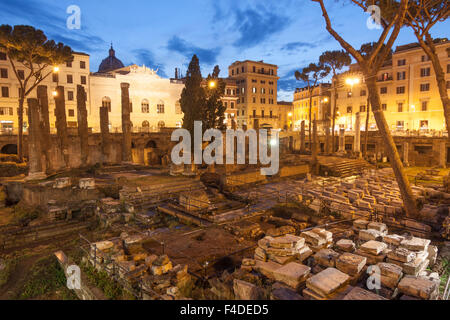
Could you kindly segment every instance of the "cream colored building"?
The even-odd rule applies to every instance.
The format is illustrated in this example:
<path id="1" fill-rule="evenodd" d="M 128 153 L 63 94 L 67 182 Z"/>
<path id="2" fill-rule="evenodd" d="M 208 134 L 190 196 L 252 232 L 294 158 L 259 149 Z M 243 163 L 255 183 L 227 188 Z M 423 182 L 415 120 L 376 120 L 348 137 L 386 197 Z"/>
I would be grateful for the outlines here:
<path id="1" fill-rule="evenodd" d="M 100 131 L 99 114 L 99 108 L 103 105 L 109 108 L 110 130 L 115 131 L 121 131 L 121 92 L 120 83 L 125 82 L 130 84 L 130 97 L 133 108 L 131 115 L 134 132 L 156 130 L 160 127 L 180 127 L 183 116 L 179 101 L 184 84 L 179 80 L 164 79 L 157 75 L 155 71 L 143 66 L 134 65 L 111 70 L 111 67 L 124 65 L 115 57 L 115 51 L 111 48 L 108 57 L 103 61 L 98 73 L 90 73 L 90 66 L 89 55 L 75 52 L 73 62 L 58 66 L 59 71 L 50 75 L 40 84 L 48 87 L 50 124 L 53 132 L 56 120 L 54 111 L 55 106 L 52 94 L 57 85 L 63 86 L 65 91 L 66 111 L 67 123 L 69 127 L 77 127 L 77 107 L 76 103 L 77 85 L 83 85 L 87 93 L 88 125 L 95 132 Z M 2 53 L 0 56 L 0 133 L 16 133 L 18 124 L 18 107 L 19 85 L 10 63 Z M 25 133 L 28 126 L 27 113 L 27 106 L 25 102 L 24 109 L 24 123 Z M 37 97 L 35 89 L 27 98 Z M 26 68 L 21 67 L 19 63 L 18 70 L 26 72 Z M 44 73 L 51 72 L 50 66 Z"/>
<path id="2" fill-rule="evenodd" d="M 90 87 L 91 95 L 90 104 L 93 111 L 90 115 L 89 120 L 89 124 L 95 132 L 99 130 L 99 109 L 102 105 L 108 107 L 110 111 L 109 117 L 111 130 L 121 132 L 121 83 L 129 83 L 130 87 L 129 92 L 132 105 L 131 120 L 133 127 L 133 131 L 138 132 L 154 131 L 162 127 L 181 127 L 183 115 L 179 101 L 184 85 L 182 82 L 168 79 L 164 79 L 157 75 L 155 71 L 144 66 L 132 65 L 105 73 L 95 73 L 91 75 Z"/>
<path id="3" fill-rule="evenodd" d="M 397 46 L 391 62 L 385 64 L 377 75 L 377 82 L 383 110 L 387 121 L 394 134 L 401 134 L 406 132 L 417 131 L 424 133 L 446 131 L 445 122 L 442 103 L 439 94 L 435 77 L 434 69 L 425 52 L 416 44 Z M 353 65 L 348 72 L 339 75 L 339 79 L 337 103 L 337 118 L 335 130 L 343 128 L 349 131 L 353 130 L 356 112 L 362 112 L 361 130 L 365 130 L 365 119 L 368 93 L 362 74 L 358 71 L 357 66 Z M 435 45 L 444 72 L 448 90 L 450 90 L 450 41 L 444 41 Z M 362 81 L 352 87 L 345 83 L 345 78 L 357 78 Z M 369 130 L 376 130 L 376 124 L 372 113 L 369 119 Z M 335 100 L 333 95 L 331 101 Z"/>
<path id="4" fill-rule="evenodd" d="M 277 83 L 279 78 L 277 75 L 278 66 L 271 64 L 264 63 L 263 61 L 237 61 L 228 67 L 230 78 L 236 81 L 237 89 L 236 94 L 238 98 L 237 103 L 237 128 L 280 128 L 279 119 L 280 121 L 280 110 L 277 104 Z"/>
<path id="5" fill-rule="evenodd" d="M 321 125 L 329 113 L 330 99 L 330 92 L 331 84 L 327 83 L 320 83 L 312 90 L 312 99 L 311 118 L 312 120 L 317 119 Z M 309 125 L 310 94 L 308 88 L 304 87 L 305 88 L 297 88 L 294 94 L 293 109 L 293 130 L 296 131 L 300 130 L 302 121 L 305 121 L 305 128 L 308 129 Z"/>
<path id="6" fill-rule="evenodd" d="M 49 109 L 50 125 L 54 130 L 56 121 L 54 112 L 55 106 L 52 94 L 58 84 L 65 87 L 66 113 L 68 126 L 77 126 L 76 103 L 76 91 L 77 85 L 82 84 L 86 89 L 88 101 L 90 98 L 90 71 L 89 55 L 75 52 L 73 62 L 61 65 L 59 65 L 59 72 L 51 75 L 39 84 L 47 86 L 49 99 Z M 16 132 L 18 125 L 18 108 L 19 90 L 20 86 L 10 62 L 4 54 L 0 53 L 0 132 Z M 27 73 L 27 68 L 16 62 L 16 66 L 19 73 L 25 77 L 30 73 Z M 24 132 L 28 129 L 27 108 L 27 104 L 25 100 L 24 109 Z M 25 98 L 36 98 L 36 89 L 35 89 Z M 52 73 L 52 66 L 43 71 L 43 74 Z M 88 108 L 89 115 L 93 111 L 89 106 Z"/>

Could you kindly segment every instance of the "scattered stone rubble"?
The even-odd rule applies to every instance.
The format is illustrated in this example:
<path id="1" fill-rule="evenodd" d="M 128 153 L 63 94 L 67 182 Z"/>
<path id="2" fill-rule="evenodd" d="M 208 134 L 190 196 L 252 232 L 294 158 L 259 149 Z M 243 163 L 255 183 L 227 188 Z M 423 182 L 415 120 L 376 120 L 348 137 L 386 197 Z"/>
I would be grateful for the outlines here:
<path id="1" fill-rule="evenodd" d="M 143 245 L 148 239 L 144 236 L 139 234 L 130 236 L 123 232 L 120 238 L 95 243 L 91 245 L 90 254 L 88 261 L 99 270 L 106 271 L 110 276 L 118 278 L 126 289 L 131 291 L 141 287 L 144 300 L 162 299 L 165 300 L 184 299 L 180 292 L 191 280 L 187 265 L 174 265 L 167 255 L 157 255 L 150 253 L 144 249 Z"/>
<path id="2" fill-rule="evenodd" d="M 253 259 L 243 259 L 241 270 L 248 272 L 255 272 L 272 282 L 270 298 L 276 300 L 299 300 L 303 299 L 318 300 L 354 300 L 419 299 L 432 300 L 438 297 L 440 276 L 425 269 L 435 263 L 438 252 L 436 247 L 430 244 L 431 240 L 415 237 L 390 234 L 385 224 L 360 219 L 353 222 L 353 229 L 358 231 L 355 239 L 341 239 L 334 244 L 332 232 L 319 228 L 303 232 L 298 236 L 289 234 L 276 237 L 267 236 L 259 241 Z M 368 287 L 370 277 L 378 277 L 381 288 L 373 289 Z M 254 284 L 248 291 L 258 292 Z M 367 237 L 369 233 L 377 237 Z"/>

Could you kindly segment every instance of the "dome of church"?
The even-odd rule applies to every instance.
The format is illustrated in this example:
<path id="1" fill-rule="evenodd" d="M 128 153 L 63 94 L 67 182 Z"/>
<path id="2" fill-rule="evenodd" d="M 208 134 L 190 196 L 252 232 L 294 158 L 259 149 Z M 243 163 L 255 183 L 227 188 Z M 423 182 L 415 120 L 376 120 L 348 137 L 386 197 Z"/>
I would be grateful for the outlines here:
<path id="1" fill-rule="evenodd" d="M 114 70 L 119 69 L 124 67 L 123 63 L 115 56 L 115 51 L 111 44 L 111 47 L 109 51 L 109 56 L 102 61 L 99 67 L 98 72 L 101 73 L 105 73 Z"/>

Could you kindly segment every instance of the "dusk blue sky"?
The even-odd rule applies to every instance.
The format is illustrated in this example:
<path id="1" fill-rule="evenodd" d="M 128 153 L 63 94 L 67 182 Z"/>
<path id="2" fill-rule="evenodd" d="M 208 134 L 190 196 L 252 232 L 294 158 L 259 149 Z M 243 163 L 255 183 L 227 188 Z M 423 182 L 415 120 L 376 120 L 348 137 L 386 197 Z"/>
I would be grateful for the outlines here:
<path id="1" fill-rule="evenodd" d="M 294 79 L 294 71 L 318 60 L 319 55 L 326 50 L 341 49 L 340 45 L 327 33 L 319 5 L 309 0 L 219 0 L 215 1 L 209 0 L 130 0 L 126 1 L 112 0 L 0 0 L 0 24 L 28 24 L 41 29 L 51 38 L 69 45 L 76 51 L 87 52 L 91 57 L 91 71 L 96 71 L 102 59 L 107 56 L 110 43 L 113 42 L 117 57 L 126 65 L 134 63 L 158 69 L 162 77 L 173 77 L 175 67 L 179 67 L 184 73 L 193 54 L 198 54 L 201 63 L 202 73 L 205 77 L 218 63 L 225 78 L 228 74 L 228 65 L 237 60 L 262 60 L 279 66 L 279 100 L 292 101 L 294 89 L 302 85 Z M 361 44 L 378 39 L 380 30 L 369 30 L 366 26 L 367 14 L 347 1 L 325 0 L 333 25 L 351 44 L 359 48 Z M 69 30 L 66 26 L 67 15 L 66 10 L 69 5 L 78 5 L 82 11 L 81 30 Z M 433 37 L 450 37 L 450 25 L 448 20 L 432 28 Z M 395 45 L 415 42 L 415 37 L 409 29 L 403 29 Z"/>

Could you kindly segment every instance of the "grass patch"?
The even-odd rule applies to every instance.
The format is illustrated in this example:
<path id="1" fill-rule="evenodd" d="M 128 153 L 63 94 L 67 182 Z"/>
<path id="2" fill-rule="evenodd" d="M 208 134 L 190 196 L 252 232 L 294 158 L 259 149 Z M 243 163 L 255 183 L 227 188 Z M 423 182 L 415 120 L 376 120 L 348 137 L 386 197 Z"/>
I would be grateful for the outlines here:
<path id="1" fill-rule="evenodd" d="M 124 296 L 124 291 L 118 283 L 111 279 L 107 273 L 103 271 L 97 271 L 92 265 L 88 264 L 82 264 L 82 268 L 86 275 L 90 283 L 95 286 L 102 290 L 106 297 L 111 300 L 121 300 Z"/>
<path id="2" fill-rule="evenodd" d="M 440 293 L 441 295 L 444 293 L 445 287 L 449 278 L 450 274 L 450 261 L 449 259 L 443 258 L 442 261 L 442 266 L 444 270 L 444 271 L 441 277 L 440 289 Z"/>
<path id="3" fill-rule="evenodd" d="M 42 299 L 73 300 L 77 299 L 76 295 L 66 287 L 67 281 L 63 270 L 59 264 L 55 256 L 51 255 L 52 256 L 45 257 L 37 261 L 31 269 L 29 278 L 25 283 L 18 296 L 19 299 Z"/>
<path id="4" fill-rule="evenodd" d="M 13 258 L 14 259 L 2 260 L 0 258 L 0 264 L 2 264 L 3 265 L 1 270 L 0 271 L 0 288 L 5 285 L 8 281 L 12 272 L 14 271 L 17 264 L 17 260 Z"/>
<path id="5" fill-rule="evenodd" d="M 30 222 L 36 219 L 40 216 L 41 212 L 35 208 L 28 208 L 20 206 L 15 206 L 14 209 L 14 213 L 12 219 L 12 223 L 24 226 L 28 225 Z"/>

